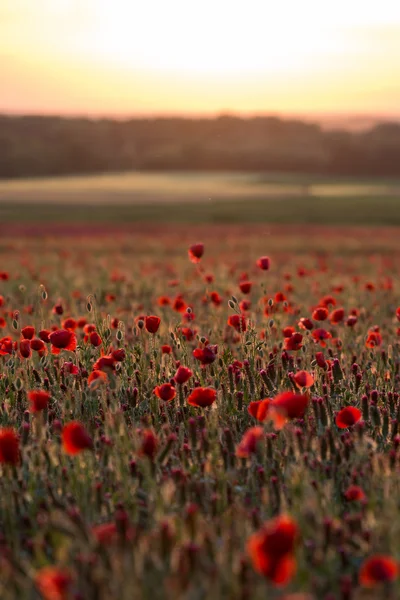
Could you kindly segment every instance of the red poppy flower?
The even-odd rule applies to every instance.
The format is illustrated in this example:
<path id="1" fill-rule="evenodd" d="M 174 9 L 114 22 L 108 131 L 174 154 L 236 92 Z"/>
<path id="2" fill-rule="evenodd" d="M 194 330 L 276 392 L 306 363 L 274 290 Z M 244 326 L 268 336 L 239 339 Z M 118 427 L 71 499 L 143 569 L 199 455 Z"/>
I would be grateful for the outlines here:
<path id="1" fill-rule="evenodd" d="M 172 352 L 172 347 L 169 345 L 165 344 L 161 346 L 162 355 L 163 354 L 171 354 Z"/>
<path id="2" fill-rule="evenodd" d="M 43 341 L 39 338 L 33 338 L 30 343 L 31 349 L 35 351 L 40 353 L 44 353 L 46 351 L 46 347 Z"/>
<path id="3" fill-rule="evenodd" d="M 144 430 L 142 433 L 142 440 L 140 449 L 139 453 L 143 456 L 146 456 L 152 460 L 153 460 L 157 452 L 158 448 L 158 439 L 155 433 L 151 430 Z"/>
<path id="4" fill-rule="evenodd" d="M 98 331 L 93 331 L 95 332 L 90 333 L 89 338 L 90 343 L 95 347 L 99 347 L 102 343 L 102 340 L 100 336 L 97 332 Z"/>
<path id="5" fill-rule="evenodd" d="M 314 383 L 314 378 L 311 374 L 306 371 L 302 370 L 303 371 L 298 371 L 294 376 L 294 380 L 298 388 L 307 388 L 311 387 Z"/>
<path id="6" fill-rule="evenodd" d="M 274 421 L 275 428 L 280 429 L 285 424 L 288 419 L 293 419 L 302 418 L 304 415 L 310 398 L 306 395 L 296 394 L 290 391 L 286 391 L 276 396 L 272 401 L 270 409 L 270 413 Z"/>
<path id="7" fill-rule="evenodd" d="M 194 389 L 187 399 L 188 404 L 192 406 L 198 407 L 202 407 L 202 408 L 210 406 L 215 402 L 216 398 L 216 390 L 212 388 L 205 388 L 199 387 Z"/>
<path id="8" fill-rule="evenodd" d="M 315 330 L 311 334 L 315 341 L 319 343 L 321 347 L 325 347 L 327 345 L 326 344 L 325 340 L 333 338 L 332 337 L 332 336 L 329 332 L 324 329 L 320 328 Z"/>
<path id="9" fill-rule="evenodd" d="M 202 243 L 197 243 L 189 247 L 188 253 L 189 257 L 189 258 L 192 263 L 199 263 L 204 253 L 204 244 Z"/>
<path id="10" fill-rule="evenodd" d="M 212 302 L 215 306 L 220 306 L 223 300 L 222 299 L 218 292 L 214 291 L 210 293 L 210 298 Z"/>
<path id="11" fill-rule="evenodd" d="M 19 438 L 17 434 L 14 429 L 10 428 L 0 428 L 0 463 L 5 464 L 11 464 L 16 465 L 19 461 L 20 456 L 19 447 Z"/>
<path id="12" fill-rule="evenodd" d="M 20 341 L 19 348 L 20 353 L 21 357 L 22 357 L 26 359 L 30 358 L 32 353 L 31 351 L 31 347 L 30 340 L 26 339 L 24 339 Z"/>
<path id="13" fill-rule="evenodd" d="M 276 585 L 286 585 L 292 578 L 296 569 L 296 563 L 294 555 L 295 544 L 298 537 L 298 527 L 295 521 L 287 516 L 281 515 L 265 523 L 264 526 L 250 537 L 247 543 L 247 551 L 250 557 L 255 570 L 271 581 Z"/>
<path id="14" fill-rule="evenodd" d="M 57 567 L 48 566 L 40 569 L 35 576 L 35 584 L 44 600 L 68 600 L 70 597 L 70 589 L 72 581 L 70 574 L 66 571 Z"/>
<path id="15" fill-rule="evenodd" d="M 331 312 L 329 316 L 330 322 L 334 325 L 339 323 L 344 320 L 345 313 L 343 308 L 338 308 Z"/>
<path id="16" fill-rule="evenodd" d="M 328 367 L 328 363 L 325 358 L 323 352 L 316 352 L 315 357 L 317 364 L 319 367 L 324 369 L 325 371 Z"/>
<path id="17" fill-rule="evenodd" d="M 196 333 L 197 332 L 188 327 L 182 327 L 180 330 L 182 334 L 188 342 L 192 341 Z"/>
<path id="18" fill-rule="evenodd" d="M 284 342 L 284 346 L 285 350 L 296 351 L 300 350 L 302 346 L 303 337 L 301 333 L 295 332 L 297 333 L 293 333 L 290 337 L 285 338 Z"/>
<path id="19" fill-rule="evenodd" d="M 154 334 L 158 331 L 160 325 L 161 319 L 157 316 L 151 315 L 153 316 L 146 316 L 145 319 L 145 325 L 146 329 L 149 333 Z"/>
<path id="20" fill-rule="evenodd" d="M 118 348 L 116 349 L 111 351 L 111 355 L 115 362 L 122 362 L 124 361 L 126 357 L 126 353 L 124 348 Z"/>
<path id="21" fill-rule="evenodd" d="M 237 447 L 236 451 L 236 455 L 240 458 L 248 458 L 252 454 L 256 452 L 258 444 L 264 436 L 264 432 L 262 427 L 257 426 L 248 429 L 244 434 L 240 442 Z"/>
<path id="22" fill-rule="evenodd" d="M 228 321 L 227 321 L 229 326 L 233 327 L 236 331 L 241 332 L 245 332 L 247 329 L 246 319 L 243 314 L 239 315 L 236 314 L 234 315 L 229 316 Z"/>
<path id="23" fill-rule="evenodd" d="M 396 316 L 399 321 L 400 321 L 400 305 L 396 310 Z"/>
<path id="24" fill-rule="evenodd" d="M 0 355 L 10 355 L 12 354 L 14 349 L 14 345 L 11 338 L 7 336 L 0 339 Z"/>
<path id="25" fill-rule="evenodd" d="M 251 281 L 242 281 L 239 283 L 239 287 L 242 293 L 245 294 L 249 294 L 251 291 L 252 285 L 253 285 Z"/>
<path id="26" fill-rule="evenodd" d="M 382 343 L 382 337 L 380 333 L 374 331 L 370 331 L 368 334 L 367 339 L 365 343 L 366 347 L 371 349 L 381 345 Z"/>
<path id="27" fill-rule="evenodd" d="M 72 351 L 76 350 L 77 342 L 76 336 L 71 330 L 60 329 L 55 331 L 49 335 L 49 339 L 51 344 L 51 352 L 58 355 L 61 349 Z"/>
<path id="28" fill-rule="evenodd" d="M 94 363 L 93 368 L 94 371 L 113 371 L 115 368 L 115 364 L 116 360 L 112 354 L 108 355 L 104 355 L 102 356 Z"/>
<path id="29" fill-rule="evenodd" d="M 346 325 L 349 327 L 354 327 L 358 320 L 358 317 L 355 315 L 350 315 L 347 319 L 346 321 Z"/>
<path id="30" fill-rule="evenodd" d="M 46 329 L 39 331 L 39 337 L 42 341 L 46 343 L 50 343 L 50 337 L 51 331 L 49 330 L 44 330 Z"/>
<path id="31" fill-rule="evenodd" d="M 50 398 L 50 394 L 45 391 L 36 390 L 32 391 L 29 391 L 27 395 L 29 401 L 31 405 L 31 412 L 39 412 L 45 409 L 48 405 Z"/>
<path id="32" fill-rule="evenodd" d="M 186 311 L 187 305 L 185 301 L 183 299 L 181 295 L 179 295 L 174 299 L 172 307 L 174 311 L 178 312 L 183 313 Z"/>
<path id="33" fill-rule="evenodd" d="M 266 420 L 271 403 L 271 399 L 267 398 L 262 400 L 249 402 L 248 409 L 249 414 L 259 421 L 262 422 Z"/>
<path id="34" fill-rule="evenodd" d="M 347 406 L 339 411 L 336 416 L 336 424 L 338 428 L 346 428 L 352 426 L 356 423 L 361 419 L 362 415 L 361 411 L 357 408 L 352 406 Z"/>
<path id="35" fill-rule="evenodd" d="M 77 327 L 77 321 L 74 319 L 70 317 L 62 321 L 62 328 L 64 329 L 75 330 Z"/>
<path id="36" fill-rule="evenodd" d="M 75 375 L 79 373 L 79 368 L 70 361 L 66 361 L 63 365 L 63 369 L 64 373 L 69 374 Z"/>
<path id="37" fill-rule="evenodd" d="M 398 562 L 390 556 L 384 555 L 375 555 L 365 560 L 361 566 L 359 574 L 359 579 L 361 584 L 366 587 L 372 587 L 377 584 L 387 582 L 394 581 L 398 575 Z"/>
<path id="38" fill-rule="evenodd" d="M 289 338 L 295 333 L 295 329 L 293 327 L 289 326 L 287 327 L 285 327 L 282 332 L 284 338 Z"/>
<path id="39" fill-rule="evenodd" d="M 212 349 L 208 346 L 207 346 L 203 348 L 197 348 L 193 351 L 193 355 L 202 365 L 206 365 L 210 364 L 214 362 L 216 358 L 216 353 L 214 353 Z"/>
<path id="40" fill-rule="evenodd" d="M 32 340 L 35 334 L 35 328 L 32 326 L 27 326 L 21 329 L 21 331 L 22 337 L 27 340 Z"/>
<path id="41" fill-rule="evenodd" d="M 356 485 L 351 485 L 346 491 L 344 494 L 346 500 L 351 501 L 362 501 L 366 500 L 366 496 L 362 488 Z"/>
<path id="42" fill-rule="evenodd" d="M 93 332 L 96 331 L 96 325 L 91 323 L 88 323 L 84 325 L 83 329 L 84 333 L 88 336 Z"/>
<path id="43" fill-rule="evenodd" d="M 298 324 L 299 327 L 303 329 L 311 331 L 314 327 L 314 325 L 311 319 L 302 317 L 299 321 Z"/>
<path id="44" fill-rule="evenodd" d="M 88 385 L 91 386 L 91 384 L 95 381 L 101 380 L 103 382 L 107 382 L 108 378 L 107 374 L 103 371 L 99 370 L 93 370 L 90 374 L 88 378 Z"/>
<path id="45" fill-rule="evenodd" d="M 177 383 L 181 385 L 185 383 L 192 377 L 193 373 L 190 368 L 180 365 L 182 366 L 179 366 L 175 374 L 174 379 Z"/>
<path id="46" fill-rule="evenodd" d="M 157 386 L 153 390 L 157 397 L 164 401 L 169 401 L 173 400 L 176 396 L 176 390 L 174 386 L 173 386 L 169 383 L 164 383 L 163 385 Z"/>
<path id="47" fill-rule="evenodd" d="M 258 267 L 262 270 L 268 270 L 270 267 L 270 258 L 266 256 L 263 256 L 258 259 L 256 263 Z"/>
<path id="48" fill-rule="evenodd" d="M 317 321 L 323 321 L 327 319 L 328 317 L 328 309 L 324 307 L 319 307 L 313 311 L 312 318 Z"/>
<path id="49" fill-rule="evenodd" d="M 62 443 L 65 452 L 70 455 L 76 455 L 87 449 L 93 449 L 93 441 L 82 424 L 77 421 L 73 421 L 64 426 L 62 433 Z"/>

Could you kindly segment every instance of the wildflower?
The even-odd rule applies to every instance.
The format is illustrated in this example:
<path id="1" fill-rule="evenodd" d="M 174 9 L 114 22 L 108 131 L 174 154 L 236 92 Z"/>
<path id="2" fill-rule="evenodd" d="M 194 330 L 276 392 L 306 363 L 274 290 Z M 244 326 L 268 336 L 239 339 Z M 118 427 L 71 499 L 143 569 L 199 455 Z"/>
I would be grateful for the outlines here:
<path id="1" fill-rule="evenodd" d="M 212 388 L 205 388 L 199 387 L 194 389 L 187 399 L 188 404 L 192 406 L 198 407 L 202 407 L 202 408 L 210 406 L 215 402 L 216 398 L 216 390 Z"/>
<path id="2" fill-rule="evenodd" d="M 366 497 L 364 492 L 361 487 L 360 487 L 356 485 L 352 485 L 345 491 L 344 495 L 347 501 L 362 501 L 366 500 Z"/>
<path id="3" fill-rule="evenodd" d="M 266 256 L 263 256 L 259 258 L 256 263 L 258 267 L 262 270 L 269 270 L 270 266 L 270 258 Z"/>
<path id="4" fill-rule="evenodd" d="M 35 390 L 33 391 L 29 391 L 27 395 L 29 401 L 31 405 L 31 412 L 39 412 L 47 408 L 50 399 L 50 395 L 47 391 Z"/>
<path id="5" fill-rule="evenodd" d="M 250 537 L 247 543 L 247 551 L 251 559 L 254 569 L 273 583 L 278 586 L 287 584 L 292 578 L 296 570 L 296 561 L 294 555 L 295 546 L 298 535 L 298 527 L 295 521 L 287 516 L 281 515 L 263 524 L 265 525 Z"/>
<path id="6" fill-rule="evenodd" d="M 236 455 L 240 458 L 248 458 L 252 454 L 256 452 L 258 445 L 260 441 L 264 436 L 264 432 L 262 427 L 257 426 L 248 429 L 244 434 L 240 442 L 237 447 L 236 451 Z"/>
<path id="7" fill-rule="evenodd" d="M 87 449 L 93 449 L 93 441 L 82 424 L 77 421 L 72 421 L 63 427 L 62 434 L 62 443 L 65 452 L 71 456 L 76 455 Z"/>
<path id="8" fill-rule="evenodd" d="M 285 338 L 284 342 L 284 346 L 285 350 L 298 351 L 302 346 L 303 337 L 302 334 L 298 333 L 294 333 L 289 337 Z"/>
<path id="9" fill-rule="evenodd" d="M 358 422 L 361 419 L 362 415 L 361 411 L 355 407 L 351 406 L 347 406 L 339 411 L 336 416 L 336 424 L 338 428 L 346 428 L 351 426 Z"/>
<path id="10" fill-rule="evenodd" d="M 47 566 L 40 569 L 35 576 L 35 584 L 44 600 L 68 600 L 70 593 L 69 593 L 72 582 L 72 578 L 68 572 L 60 568 L 51 566 Z"/>
<path id="11" fill-rule="evenodd" d="M 236 331 L 241 332 L 245 332 L 247 329 L 246 320 L 243 314 L 239 315 L 235 314 L 236 315 L 230 315 L 227 322 L 229 326 L 233 327 Z"/>
<path id="12" fill-rule="evenodd" d="M 276 396 L 272 401 L 270 409 L 270 413 L 277 429 L 281 428 L 285 424 L 288 419 L 302 418 L 304 415 L 310 398 L 306 395 L 296 394 L 290 391 L 286 391 Z"/>
<path id="13" fill-rule="evenodd" d="M 19 461 L 20 456 L 19 445 L 19 438 L 17 434 L 14 429 L 10 428 L 0 428 L 0 463 L 16 465 Z"/>
<path id="14" fill-rule="evenodd" d="M 158 439 L 155 433 L 151 430 L 144 430 L 142 433 L 142 441 L 139 453 L 143 456 L 147 456 L 149 459 L 153 460 L 157 452 L 158 448 Z"/>
<path id="15" fill-rule="evenodd" d="M 314 378 L 311 374 L 306 371 L 302 370 L 303 371 L 298 371 L 294 376 L 294 380 L 298 388 L 307 388 L 311 387 L 314 383 Z"/>
<path id="16" fill-rule="evenodd" d="M 266 420 L 271 403 L 272 402 L 270 398 L 267 398 L 262 400 L 249 402 L 248 409 L 249 414 L 259 421 L 262 422 Z"/>
<path id="17" fill-rule="evenodd" d="M 176 395 L 176 391 L 174 387 L 169 383 L 164 383 L 163 385 L 157 386 L 153 390 L 157 397 L 164 401 L 170 401 L 174 399 Z"/>
<path id="18" fill-rule="evenodd" d="M 210 364 L 214 362 L 216 358 L 216 352 L 215 354 L 210 346 L 207 346 L 203 348 L 197 348 L 193 351 L 193 355 L 195 359 L 199 361 L 202 365 L 206 365 Z"/>
<path id="19" fill-rule="evenodd" d="M 201 243 L 197 243 L 189 247 L 188 253 L 189 257 L 189 258 L 192 263 L 199 263 L 204 253 L 204 245 Z"/>
<path id="20" fill-rule="evenodd" d="M 161 319 L 157 316 L 151 315 L 153 316 L 146 316 L 145 319 L 145 327 L 148 332 L 152 334 L 155 334 L 158 330 L 160 325 Z"/>
<path id="21" fill-rule="evenodd" d="M 175 374 L 174 379 L 177 383 L 181 385 L 185 383 L 193 376 L 193 372 L 187 367 L 180 365 L 182 366 L 179 366 Z"/>
<path id="22" fill-rule="evenodd" d="M 49 335 L 49 340 L 51 344 L 51 352 L 54 354 L 58 354 L 61 349 L 72 351 L 76 350 L 77 342 L 76 336 L 71 330 L 60 329 L 53 332 Z"/>
<path id="23" fill-rule="evenodd" d="M 328 317 L 328 309 L 324 307 L 319 307 L 313 311 L 312 318 L 317 321 L 323 321 L 327 319 Z"/>
<path id="24" fill-rule="evenodd" d="M 391 556 L 383 555 L 375 555 L 365 560 L 361 566 L 359 574 L 359 579 L 361 584 L 366 587 L 372 587 L 380 583 L 395 581 L 398 575 L 398 563 Z"/>
<path id="25" fill-rule="evenodd" d="M 27 340 L 32 340 L 35 334 L 35 328 L 32 326 L 27 326 L 21 329 L 21 331 L 22 337 Z"/>

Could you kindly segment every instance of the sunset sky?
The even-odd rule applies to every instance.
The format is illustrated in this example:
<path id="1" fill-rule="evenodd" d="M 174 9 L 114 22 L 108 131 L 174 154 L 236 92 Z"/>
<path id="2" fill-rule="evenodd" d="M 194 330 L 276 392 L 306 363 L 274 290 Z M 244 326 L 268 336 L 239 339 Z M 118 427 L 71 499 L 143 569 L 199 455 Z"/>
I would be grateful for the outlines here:
<path id="1" fill-rule="evenodd" d="M 400 116 L 400 0 L 336 0 L 332 3 L 315 0 L 0 0 L 0 112 L 127 116 L 139 114 L 209 114 L 222 112 L 300 114 L 352 114 L 390 116 Z"/>

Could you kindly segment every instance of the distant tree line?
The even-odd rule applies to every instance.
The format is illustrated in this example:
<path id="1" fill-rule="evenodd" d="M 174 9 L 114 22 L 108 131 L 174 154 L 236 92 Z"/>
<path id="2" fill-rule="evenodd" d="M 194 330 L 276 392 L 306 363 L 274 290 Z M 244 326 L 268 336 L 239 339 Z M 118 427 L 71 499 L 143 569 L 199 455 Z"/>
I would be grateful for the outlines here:
<path id="1" fill-rule="evenodd" d="M 383 123 L 361 133 L 342 130 L 324 131 L 319 125 L 270 117 L 241 118 L 232 116 L 222 116 L 211 119 L 171 118 L 138 118 L 127 120 L 68 118 L 30 116 L 23 117 L 0 116 L 0 177 L 45 176 L 132 170 L 201 170 L 280 171 L 334 175 L 375 176 L 400 176 L 400 123 Z"/>

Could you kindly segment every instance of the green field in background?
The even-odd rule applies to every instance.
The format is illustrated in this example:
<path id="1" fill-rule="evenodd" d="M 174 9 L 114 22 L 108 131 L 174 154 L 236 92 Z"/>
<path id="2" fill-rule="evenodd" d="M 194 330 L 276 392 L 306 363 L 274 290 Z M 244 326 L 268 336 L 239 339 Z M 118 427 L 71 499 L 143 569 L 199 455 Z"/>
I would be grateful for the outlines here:
<path id="1" fill-rule="evenodd" d="M 400 181 L 333 179 L 300 175 L 215 173 L 125 173 L 93 176 L 0 181 L 0 222 L 5 223 L 48 223 L 53 222 L 76 223 L 82 222 L 124 224 L 139 222 L 238 223 L 242 222 L 354 224 L 389 225 L 400 225 Z"/>

